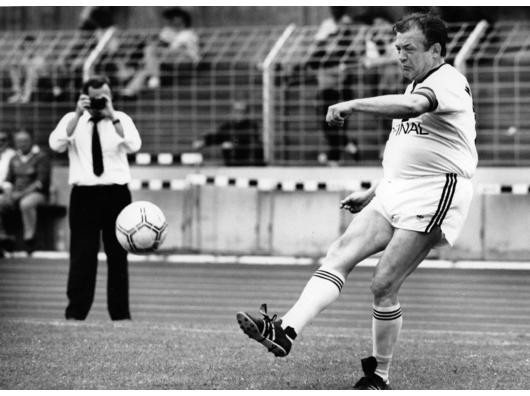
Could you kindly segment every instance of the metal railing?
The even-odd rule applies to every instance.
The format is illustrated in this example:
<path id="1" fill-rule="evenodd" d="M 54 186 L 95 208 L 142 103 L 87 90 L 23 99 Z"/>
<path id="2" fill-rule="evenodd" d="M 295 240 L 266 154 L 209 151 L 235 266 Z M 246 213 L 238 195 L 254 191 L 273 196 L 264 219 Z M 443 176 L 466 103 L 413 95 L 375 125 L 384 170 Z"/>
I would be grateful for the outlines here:
<path id="1" fill-rule="evenodd" d="M 344 25 L 326 39 L 318 40 L 318 26 L 298 27 L 291 35 L 274 60 L 276 77 L 274 122 L 275 140 L 275 163 L 292 164 L 340 163 L 345 164 L 368 163 L 378 163 L 390 126 L 390 121 L 364 114 L 354 114 L 343 129 L 331 129 L 323 122 L 327 107 L 337 101 L 362 97 L 403 92 L 405 85 L 402 80 L 393 46 L 393 33 L 390 23 L 375 26 L 357 25 Z M 449 25 L 449 42 L 447 46 L 447 61 L 452 62 L 474 27 L 474 24 L 464 23 Z"/>
<path id="2" fill-rule="evenodd" d="M 477 144 L 481 163 L 501 165 L 530 165 L 530 22 L 499 22 L 489 27 L 485 35 L 468 60 L 467 65 L 468 77 L 473 87 L 478 126 Z"/>
<path id="3" fill-rule="evenodd" d="M 41 144 L 46 144 L 48 134 L 63 114 L 72 110 L 82 82 L 88 73 L 105 73 L 111 78 L 117 108 L 127 111 L 135 120 L 143 136 L 143 151 L 154 154 L 189 152 L 195 150 L 192 143 L 230 118 L 231 103 L 244 100 L 248 105 L 247 117 L 258 124 L 269 165 L 315 165 L 336 160 L 343 164 L 377 164 L 388 132 L 388 121 L 360 114 L 351 118 L 345 131 L 333 132 L 335 140 L 329 138 L 322 121 L 327 102 L 379 94 L 402 92 L 404 84 L 392 53 L 392 33 L 389 25 L 373 26 L 355 25 L 341 28 L 325 42 L 316 41 L 317 26 L 218 28 L 196 29 L 199 43 L 199 58 L 192 62 L 178 58 L 166 58 L 160 61 L 160 85 L 150 87 L 148 77 L 135 95 L 125 96 L 123 91 L 145 63 L 145 47 L 160 34 L 158 30 L 117 30 L 94 33 L 76 31 L 32 32 L 5 32 L 0 34 L 0 50 L 4 55 L 0 61 L 0 128 L 10 130 L 19 127 L 32 128 Z M 478 122 L 477 142 L 481 164 L 496 165 L 528 165 L 530 161 L 530 23 L 497 23 L 488 27 L 475 44 L 466 46 L 468 58 L 458 58 L 464 64 L 473 90 Z M 25 101 L 12 101 L 12 72 L 33 61 L 38 67 L 38 81 L 29 99 Z M 453 63 L 477 25 L 473 23 L 449 24 L 448 61 Z M 222 151 L 219 146 L 202 148 L 205 161 L 212 164 L 222 163 Z M 330 150 L 332 145 L 339 145 L 335 153 Z"/>

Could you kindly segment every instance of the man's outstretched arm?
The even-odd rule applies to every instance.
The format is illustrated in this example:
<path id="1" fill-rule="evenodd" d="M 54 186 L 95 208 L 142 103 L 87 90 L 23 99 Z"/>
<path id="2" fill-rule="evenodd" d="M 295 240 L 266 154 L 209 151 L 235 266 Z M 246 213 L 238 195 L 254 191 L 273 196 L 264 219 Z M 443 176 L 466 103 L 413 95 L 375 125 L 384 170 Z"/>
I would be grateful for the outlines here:
<path id="1" fill-rule="evenodd" d="M 425 96 L 416 94 L 407 94 L 403 95 L 386 95 L 360 99 L 356 99 L 336 104 L 329 107 L 326 117 L 326 121 L 333 126 L 342 126 L 346 118 L 350 116 L 353 112 L 362 112 L 390 118 L 405 118 L 414 117 L 429 111 L 432 107 L 432 101 Z"/>

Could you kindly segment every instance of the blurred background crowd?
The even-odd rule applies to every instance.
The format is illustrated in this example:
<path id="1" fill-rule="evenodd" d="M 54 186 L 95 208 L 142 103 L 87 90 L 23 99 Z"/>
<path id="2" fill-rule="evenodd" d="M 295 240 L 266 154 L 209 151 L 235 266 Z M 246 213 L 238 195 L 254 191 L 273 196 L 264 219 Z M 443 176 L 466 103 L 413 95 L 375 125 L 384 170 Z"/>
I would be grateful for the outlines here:
<path id="1" fill-rule="evenodd" d="M 164 153 L 172 155 L 178 164 L 182 153 L 199 152 L 205 163 L 224 165 L 327 165 L 378 164 L 390 122 L 365 115 L 354 116 L 344 128 L 331 128 L 322 121 L 327 107 L 337 101 L 379 94 L 402 92 L 404 85 L 397 65 L 392 42 L 392 23 L 407 12 L 428 11 L 441 15 L 449 24 L 450 39 L 447 61 L 458 65 L 471 82 L 476 106 L 479 135 L 477 143 L 482 163 L 494 165 L 524 165 L 530 162 L 530 139 L 526 130 L 530 123 L 527 111 L 529 84 L 529 7 L 390 7 L 344 6 L 328 7 L 103 7 L 49 7 L 0 7 L 0 14 L 0 130 L 10 132 L 21 129 L 30 130 L 37 144 L 43 145 L 58 118 L 75 103 L 82 81 L 95 74 L 105 74 L 110 78 L 117 106 L 133 116 L 142 134 L 144 151 L 153 155 Z"/>

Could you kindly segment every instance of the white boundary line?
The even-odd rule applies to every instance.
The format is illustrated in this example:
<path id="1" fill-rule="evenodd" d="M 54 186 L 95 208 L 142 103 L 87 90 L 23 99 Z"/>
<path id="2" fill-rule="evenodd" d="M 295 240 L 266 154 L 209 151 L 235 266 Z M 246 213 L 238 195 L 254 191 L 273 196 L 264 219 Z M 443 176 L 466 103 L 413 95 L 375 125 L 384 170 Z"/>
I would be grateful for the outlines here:
<path id="1" fill-rule="evenodd" d="M 119 328 L 138 327 L 145 326 L 151 329 L 177 331 L 181 331 L 189 333 L 222 334 L 233 334 L 235 330 L 228 328 L 208 328 L 181 326 L 168 322 L 166 323 L 162 322 L 154 323 L 151 321 L 141 320 L 137 320 L 122 322 L 114 322 L 102 320 L 71 321 L 63 319 L 42 319 L 20 318 L 6 318 L 3 323 L 18 323 L 30 325 L 45 325 L 57 327 L 109 328 Z M 520 332 L 507 332 L 471 330 L 436 329 L 408 329 L 403 331 L 404 335 L 428 334 L 439 335 L 485 335 L 502 337 L 507 335 L 518 336 Z M 340 326 L 336 327 L 334 333 L 320 332 L 319 335 L 326 338 L 343 338 L 352 336 L 351 331 L 357 329 L 365 329 L 365 327 L 352 325 L 347 327 Z M 522 344 L 526 340 L 521 340 Z"/>
<path id="2" fill-rule="evenodd" d="M 229 264 L 252 265 L 298 265 L 302 266 L 319 264 L 322 258 L 283 256 L 234 255 L 194 254 L 157 254 L 141 255 L 129 254 L 129 260 L 131 263 L 138 262 L 162 262 L 178 264 L 188 264 L 192 263 L 205 264 Z M 420 266 L 421 268 L 440 269 L 461 269 L 466 270 L 471 269 L 484 270 L 482 269 L 501 270 L 530 270 L 530 262 L 520 261 L 481 261 L 459 260 L 455 261 L 447 260 L 440 260 L 426 259 Z M 32 257 L 40 259 L 58 260 L 59 259 L 68 259 L 69 255 L 67 252 L 45 251 L 37 251 L 33 253 Z M 357 265 L 360 267 L 374 267 L 377 263 L 378 259 L 374 258 L 368 258 Z M 10 256 L 14 258 L 27 258 L 26 254 L 22 252 L 15 252 Z M 106 256 L 102 251 L 98 255 L 98 259 L 102 261 L 106 260 Z"/>

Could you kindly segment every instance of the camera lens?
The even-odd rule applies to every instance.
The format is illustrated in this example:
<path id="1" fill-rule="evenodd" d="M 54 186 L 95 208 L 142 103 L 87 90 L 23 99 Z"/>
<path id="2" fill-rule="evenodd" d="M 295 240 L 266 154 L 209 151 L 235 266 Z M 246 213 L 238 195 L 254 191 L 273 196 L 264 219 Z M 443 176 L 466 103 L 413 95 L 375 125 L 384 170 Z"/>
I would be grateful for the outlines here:
<path id="1" fill-rule="evenodd" d="M 91 108 L 95 109 L 96 110 L 101 110 L 105 108 L 107 99 L 104 97 L 100 98 L 92 98 L 90 101 Z"/>

